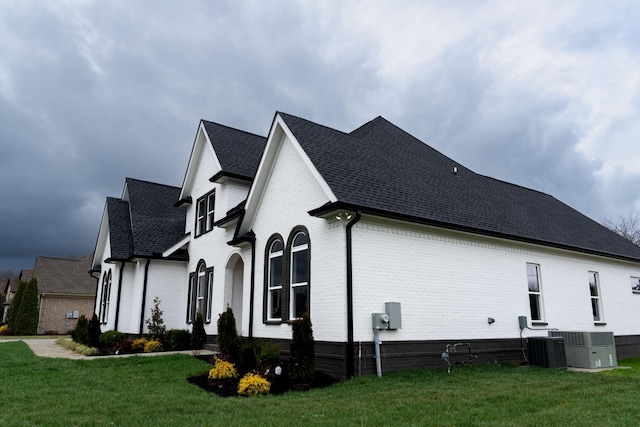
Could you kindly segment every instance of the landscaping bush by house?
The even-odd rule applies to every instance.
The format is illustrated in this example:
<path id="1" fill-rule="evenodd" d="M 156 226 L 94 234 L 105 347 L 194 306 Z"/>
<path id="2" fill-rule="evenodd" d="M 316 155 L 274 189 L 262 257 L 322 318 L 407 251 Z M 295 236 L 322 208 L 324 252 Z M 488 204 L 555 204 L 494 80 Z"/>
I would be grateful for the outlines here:
<path id="1" fill-rule="evenodd" d="M 271 383 L 261 376 L 257 374 L 249 373 L 240 379 L 238 387 L 238 394 L 246 396 L 263 395 L 269 394 Z"/>
<path id="2" fill-rule="evenodd" d="M 156 339 L 154 339 L 149 341 L 144 344 L 144 351 L 145 353 L 158 352 L 163 350 L 163 347 L 160 341 Z"/>
<path id="3" fill-rule="evenodd" d="M 176 329 L 170 329 L 165 332 L 164 341 L 165 339 L 165 346 L 173 350 L 179 351 L 189 349 L 190 345 L 191 335 L 188 330 Z"/>
<path id="4" fill-rule="evenodd" d="M 11 327 L 12 331 L 17 335 L 35 335 L 37 331 L 39 313 L 38 308 L 38 295 L 37 280 L 33 278 L 26 283 L 26 284 L 18 306 L 15 318 L 14 323 Z"/>
<path id="5" fill-rule="evenodd" d="M 74 329 L 70 332 L 72 340 L 80 344 L 87 345 L 89 341 L 89 323 L 85 315 L 81 315 L 78 320 Z"/>
<path id="6" fill-rule="evenodd" d="M 310 387 L 315 375 L 315 347 L 312 326 L 308 313 L 304 313 L 302 318 L 294 320 L 292 324 L 292 339 L 290 347 L 289 374 L 289 379 L 293 387 L 297 389 L 304 389 Z"/>
<path id="7" fill-rule="evenodd" d="M 205 332 L 203 319 L 201 314 L 199 312 L 196 314 L 196 318 L 193 324 L 193 329 L 191 335 L 191 347 L 194 349 L 203 349 L 206 339 L 206 332 Z"/>

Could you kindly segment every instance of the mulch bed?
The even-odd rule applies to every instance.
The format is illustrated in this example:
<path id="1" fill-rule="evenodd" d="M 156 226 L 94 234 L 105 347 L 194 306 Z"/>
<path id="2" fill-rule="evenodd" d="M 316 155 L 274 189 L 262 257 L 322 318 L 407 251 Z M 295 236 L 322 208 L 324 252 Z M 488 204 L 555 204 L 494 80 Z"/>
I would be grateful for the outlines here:
<path id="1" fill-rule="evenodd" d="M 238 396 L 237 392 L 238 380 L 209 380 L 208 373 L 187 378 L 188 382 L 199 387 L 208 392 L 217 394 L 222 397 L 234 397 Z M 270 394 L 282 394 L 288 391 L 305 391 L 316 388 L 321 388 L 331 386 L 339 381 L 327 375 L 317 371 L 313 382 L 309 387 L 295 388 L 291 387 L 287 382 L 285 377 L 272 375 L 267 378 L 271 383 Z"/>

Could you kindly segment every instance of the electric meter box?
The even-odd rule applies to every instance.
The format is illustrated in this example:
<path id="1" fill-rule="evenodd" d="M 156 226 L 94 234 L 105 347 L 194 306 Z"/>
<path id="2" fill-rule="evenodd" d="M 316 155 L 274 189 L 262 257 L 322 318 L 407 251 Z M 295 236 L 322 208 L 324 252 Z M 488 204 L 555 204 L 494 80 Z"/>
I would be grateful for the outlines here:
<path id="1" fill-rule="evenodd" d="M 385 302 L 385 311 L 389 316 L 388 329 L 402 329 L 401 314 L 401 304 L 398 302 Z"/>
<path id="2" fill-rule="evenodd" d="M 386 313 L 372 313 L 372 325 L 373 329 L 379 329 L 377 330 L 385 329 L 389 329 L 389 315 Z"/>

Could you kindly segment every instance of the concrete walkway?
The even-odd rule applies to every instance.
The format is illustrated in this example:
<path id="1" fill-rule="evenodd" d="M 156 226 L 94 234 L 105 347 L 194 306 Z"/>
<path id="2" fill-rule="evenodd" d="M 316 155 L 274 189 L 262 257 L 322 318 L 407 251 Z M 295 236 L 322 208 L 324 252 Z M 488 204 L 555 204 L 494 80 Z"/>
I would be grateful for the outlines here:
<path id="1" fill-rule="evenodd" d="M 5 340 L 0 340 L 0 346 L 5 342 L 10 342 L 23 341 L 28 345 L 35 355 L 40 357 L 73 359 L 92 360 L 102 359 L 106 357 L 125 357 L 140 356 L 144 357 L 165 355 L 174 354 L 186 354 L 190 355 L 194 354 L 194 350 L 181 351 L 146 353 L 140 353 L 112 356 L 87 356 L 76 353 L 61 346 L 56 343 L 57 338 L 53 339 L 27 339 Z M 199 350 L 198 355 L 213 355 L 214 353 L 209 350 Z"/>

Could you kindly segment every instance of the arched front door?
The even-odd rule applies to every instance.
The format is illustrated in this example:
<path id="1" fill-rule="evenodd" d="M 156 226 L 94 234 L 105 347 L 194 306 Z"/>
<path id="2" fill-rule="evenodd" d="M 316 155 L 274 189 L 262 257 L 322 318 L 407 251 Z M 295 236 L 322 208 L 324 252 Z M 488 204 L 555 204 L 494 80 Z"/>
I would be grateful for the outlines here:
<path id="1" fill-rule="evenodd" d="M 236 320 L 236 326 L 238 333 L 244 335 L 242 329 L 243 307 L 243 293 L 244 271 L 244 263 L 242 259 L 239 255 L 235 254 L 229 259 L 226 269 L 226 280 L 227 282 L 225 288 L 226 291 L 225 300 L 232 309 Z"/>

